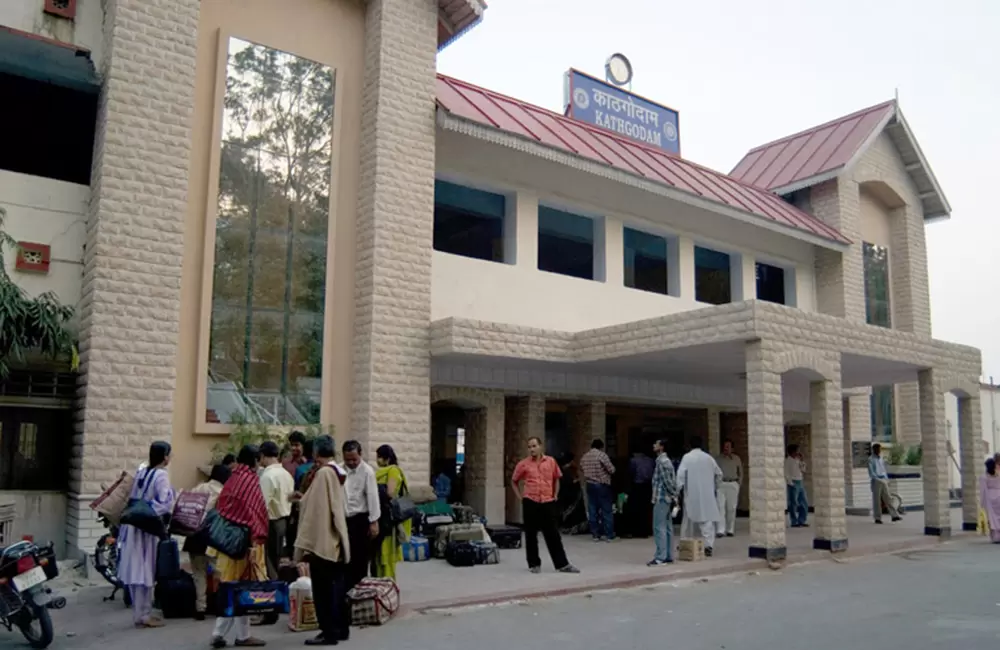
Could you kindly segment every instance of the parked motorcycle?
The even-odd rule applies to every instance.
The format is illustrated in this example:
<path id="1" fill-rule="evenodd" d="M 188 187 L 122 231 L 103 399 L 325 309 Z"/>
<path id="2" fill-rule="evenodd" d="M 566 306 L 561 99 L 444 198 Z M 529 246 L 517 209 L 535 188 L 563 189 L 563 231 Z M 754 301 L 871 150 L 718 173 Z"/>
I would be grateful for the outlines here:
<path id="1" fill-rule="evenodd" d="M 10 631 L 17 627 L 33 648 L 48 648 L 54 637 L 53 625 L 48 609 L 61 609 L 66 603 L 65 598 L 53 596 L 46 583 L 58 576 L 58 569 L 52 544 L 41 548 L 28 541 L 22 541 L 0 551 L 0 623 Z"/>
<path id="2" fill-rule="evenodd" d="M 95 569 L 113 588 L 112 593 L 103 599 L 106 602 L 115 600 L 116 594 L 120 589 L 123 593 L 123 601 L 126 608 L 131 607 L 132 602 L 129 590 L 118 578 L 118 537 L 119 531 L 118 526 L 111 524 L 105 517 L 99 517 L 99 521 L 110 530 L 98 540 L 93 557 L 93 564 Z"/>

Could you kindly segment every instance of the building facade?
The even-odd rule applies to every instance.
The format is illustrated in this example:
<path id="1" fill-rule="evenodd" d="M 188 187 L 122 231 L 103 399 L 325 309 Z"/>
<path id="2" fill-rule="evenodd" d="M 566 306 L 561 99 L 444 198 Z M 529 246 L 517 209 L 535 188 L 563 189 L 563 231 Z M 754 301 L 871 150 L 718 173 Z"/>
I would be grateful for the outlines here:
<path id="1" fill-rule="evenodd" d="M 99 90 L 89 178 L 74 200 L 82 228 L 77 243 L 78 303 L 81 357 L 63 526 L 69 553 L 90 548 L 101 532 L 87 505 L 122 469 L 135 469 L 153 439 L 172 441 L 171 479 L 179 488 L 193 484 L 236 418 L 283 428 L 333 425 L 338 439 L 357 438 L 370 454 L 380 444 L 392 444 L 411 481 L 424 481 L 462 453 L 466 499 L 492 521 L 521 519 L 506 485 L 529 436 L 540 436 L 552 454 L 578 453 L 602 437 L 616 458 L 666 437 L 680 454 L 693 436 L 705 437 L 713 451 L 730 438 L 748 467 L 742 506 L 750 517 L 750 555 L 778 559 L 785 554 L 783 449 L 792 440 L 807 449 L 816 547 L 837 550 L 848 545 L 845 511 L 852 501 L 856 444 L 880 437 L 923 446 L 926 531 L 940 536 L 950 533 L 945 394 L 957 395 L 963 467 L 980 465 L 980 352 L 931 338 L 924 229 L 926 221 L 947 217 L 950 209 L 897 104 L 892 101 L 754 150 L 727 176 L 603 130 L 436 73 L 437 51 L 481 19 L 485 5 L 478 0 L 302 0 L 290 6 L 265 0 L 79 0 L 75 10 L 98 12 L 101 40 L 89 47 Z M 974 471 L 963 472 L 965 524 L 976 523 Z"/>

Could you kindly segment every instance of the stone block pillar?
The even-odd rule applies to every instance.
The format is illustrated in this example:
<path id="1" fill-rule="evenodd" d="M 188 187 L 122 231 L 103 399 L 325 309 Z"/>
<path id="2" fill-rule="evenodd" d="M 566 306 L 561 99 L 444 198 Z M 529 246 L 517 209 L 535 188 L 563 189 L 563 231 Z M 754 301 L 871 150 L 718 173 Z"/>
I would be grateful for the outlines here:
<path id="1" fill-rule="evenodd" d="M 853 468 L 852 461 L 851 441 L 858 441 L 870 442 L 872 438 L 871 431 L 870 389 L 863 394 L 850 394 L 845 396 L 845 413 L 843 422 L 845 430 L 845 481 L 848 491 L 848 501 L 852 508 L 871 509 L 871 492 L 867 482 L 867 468 Z M 856 490 L 855 484 L 859 486 Z"/>
<path id="2" fill-rule="evenodd" d="M 918 373 L 920 405 L 921 439 L 923 454 L 923 484 L 924 498 L 925 534 L 946 537 L 951 535 L 949 500 L 949 481 L 945 402 L 943 388 L 938 369 L 926 369 Z"/>
<path id="3" fill-rule="evenodd" d="M 571 440 L 571 448 L 577 460 L 590 449 L 591 444 L 594 439 L 606 440 L 606 403 L 602 401 L 584 403 L 575 403 L 570 405 L 567 416 L 567 423 Z"/>
<path id="4" fill-rule="evenodd" d="M 750 531 L 749 557 L 780 561 L 787 556 L 785 533 L 785 516 L 786 494 L 783 469 L 784 447 L 783 408 L 781 378 L 771 365 L 775 353 L 764 341 L 747 343 L 746 352 L 747 414 L 748 420 Z"/>
<path id="5" fill-rule="evenodd" d="M 103 529 L 87 506 L 100 492 L 102 483 L 111 484 L 122 470 L 134 471 L 147 454 L 151 441 L 171 440 L 180 312 L 180 299 L 199 11 L 200 0 L 108 0 L 104 1 L 104 53 L 100 75 L 104 82 L 99 106 L 80 306 L 80 348 L 79 411 L 73 443 L 67 503 L 67 553 L 72 558 L 91 552 Z"/>
<path id="6" fill-rule="evenodd" d="M 506 493 L 506 522 L 517 524 L 523 523 L 520 501 L 516 499 L 510 486 L 514 469 L 518 462 L 528 456 L 527 443 L 529 438 L 536 437 L 542 440 L 544 447 L 545 427 L 545 398 L 539 395 L 532 395 L 523 397 L 510 397 L 505 400 L 504 439 L 504 485 Z"/>
<path id="7" fill-rule="evenodd" d="M 438 11 L 436 0 L 369 0 L 366 4 L 365 61 L 361 131 L 360 186 L 356 224 L 357 253 L 355 296 L 353 434 L 369 449 L 391 443 L 414 484 L 430 480 L 430 423 L 429 419 L 431 267 L 436 126 L 434 121 Z"/>
<path id="8" fill-rule="evenodd" d="M 707 423 L 708 439 L 707 443 L 709 453 L 714 456 L 721 454 L 722 442 L 720 418 L 720 410 L 714 406 L 707 409 Z"/>
<path id="9" fill-rule="evenodd" d="M 811 467 L 813 487 L 812 502 L 815 510 L 814 519 L 815 531 L 814 548 L 835 551 L 845 551 L 848 545 L 846 515 L 844 469 L 843 407 L 840 376 L 810 383 L 811 412 Z"/>
<path id="10" fill-rule="evenodd" d="M 970 531 L 976 530 L 978 521 L 979 497 L 978 477 L 982 467 L 982 459 L 980 447 L 982 438 L 982 419 L 980 397 L 978 393 L 973 395 L 958 397 L 958 430 L 960 454 L 963 522 L 963 530 Z"/>
<path id="11" fill-rule="evenodd" d="M 486 517 L 489 522 L 502 523 L 506 518 L 505 507 L 506 489 L 504 485 L 505 406 L 503 393 L 499 392 L 489 394 L 487 406 L 467 411 L 465 439 L 465 466 L 466 498 L 479 515 Z"/>

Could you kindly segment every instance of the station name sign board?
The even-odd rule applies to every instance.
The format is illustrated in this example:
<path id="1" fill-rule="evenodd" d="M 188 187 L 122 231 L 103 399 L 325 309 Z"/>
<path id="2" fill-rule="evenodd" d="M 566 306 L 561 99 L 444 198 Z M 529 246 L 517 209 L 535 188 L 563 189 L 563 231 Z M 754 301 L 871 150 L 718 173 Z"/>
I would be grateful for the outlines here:
<path id="1" fill-rule="evenodd" d="M 571 118 L 603 128 L 625 137 L 657 148 L 674 155 L 680 155 L 680 147 L 677 111 L 650 101 L 571 68 L 566 74 L 565 99 L 568 106 L 567 115 Z"/>

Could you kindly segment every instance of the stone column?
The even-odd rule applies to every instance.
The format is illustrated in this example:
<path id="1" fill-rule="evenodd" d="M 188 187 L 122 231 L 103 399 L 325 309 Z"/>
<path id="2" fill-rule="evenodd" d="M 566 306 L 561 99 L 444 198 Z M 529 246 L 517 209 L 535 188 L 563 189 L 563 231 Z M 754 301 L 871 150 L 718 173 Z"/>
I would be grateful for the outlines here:
<path id="1" fill-rule="evenodd" d="M 845 551 L 848 545 L 845 496 L 844 465 L 843 407 L 840 376 L 824 381 L 813 381 L 810 386 L 811 412 L 811 469 L 813 481 L 813 496 L 815 533 L 814 548 L 835 551 Z"/>
<path id="2" fill-rule="evenodd" d="M 428 401 L 430 369 L 429 337 L 435 153 L 435 99 L 438 3 L 434 0 L 368 0 L 367 5 L 359 199 L 357 215 L 357 253 L 355 297 L 353 434 L 371 450 L 382 444 L 392 444 L 413 483 L 429 481 L 430 446 Z"/>
<path id="3" fill-rule="evenodd" d="M 960 397 L 958 403 L 958 417 L 962 494 L 963 530 L 972 531 L 977 530 L 979 503 L 978 475 L 981 467 L 982 457 L 980 452 L 982 420 L 980 398 L 979 394 Z"/>
<path id="4" fill-rule="evenodd" d="M 951 535 L 949 500 L 948 496 L 949 488 L 948 457 L 946 427 L 945 401 L 938 369 L 926 369 L 918 373 L 920 400 L 921 440 L 923 455 L 922 467 L 924 500 L 925 534 L 946 537 Z"/>
<path id="5" fill-rule="evenodd" d="M 606 404 L 602 401 L 571 404 L 568 411 L 567 424 L 570 432 L 571 448 L 577 460 L 590 449 L 591 444 L 594 439 L 606 440 Z"/>
<path id="6" fill-rule="evenodd" d="M 848 432 L 846 436 L 845 465 L 847 472 L 845 479 L 850 488 L 850 501 L 852 508 L 871 509 L 871 495 L 866 468 L 854 468 L 852 463 L 850 442 L 854 441 L 865 442 L 871 442 L 872 437 L 871 420 L 871 405 L 870 388 L 862 394 L 851 394 L 845 397 L 846 405 L 846 417 L 844 421 L 844 425 Z M 857 482 L 858 489 L 854 489 Z"/>
<path id="7" fill-rule="evenodd" d="M 539 395 L 531 395 L 524 397 L 511 397 L 506 399 L 505 406 L 506 411 L 504 423 L 504 485 L 506 493 L 506 520 L 510 523 L 522 524 L 521 504 L 515 497 L 510 486 L 514 469 L 517 463 L 528 455 L 527 442 L 530 437 L 537 437 L 542 440 L 544 447 L 545 427 L 545 398 Z"/>
<path id="8" fill-rule="evenodd" d="M 720 426 L 720 409 L 713 407 L 708 407 L 707 412 L 708 448 L 710 455 L 717 456 L 721 453 L 722 441 Z"/>
<path id="9" fill-rule="evenodd" d="M 504 455 L 505 419 L 505 407 L 503 393 L 491 393 L 485 407 L 467 411 L 465 439 L 465 473 L 466 497 L 469 503 L 481 516 L 485 516 L 489 522 L 502 523 L 505 519 Z"/>
<path id="10" fill-rule="evenodd" d="M 747 344 L 746 351 L 747 415 L 748 419 L 750 530 L 751 539 L 749 550 L 750 557 L 770 560 L 781 560 L 787 556 L 785 536 L 785 514 L 786 494 L 783 470 L 784 442 L 782 388 L 780 375 L 772 370 L 770 364 L 775 353 L 766 342 L 758 340 Z"/>
<path id="11" fill-rule="evenodd" d="M 99 105 L 83 275 L 83 296 L 79 305 L 80 335 L 79 413 L 73 443 L 67 507 L 67 551 L 70 558 L 90 553 L 103 529 L 87 504 L 101 492 L 101 483 L 111 484 L 122 470 L 135 471 L 153 440 L 171 440 L 180 308 L 180 295 L 199 11 L 200 0 L 107 0 L 104 4 L 104 52 L 101 75 L 105 81 Z"/>

